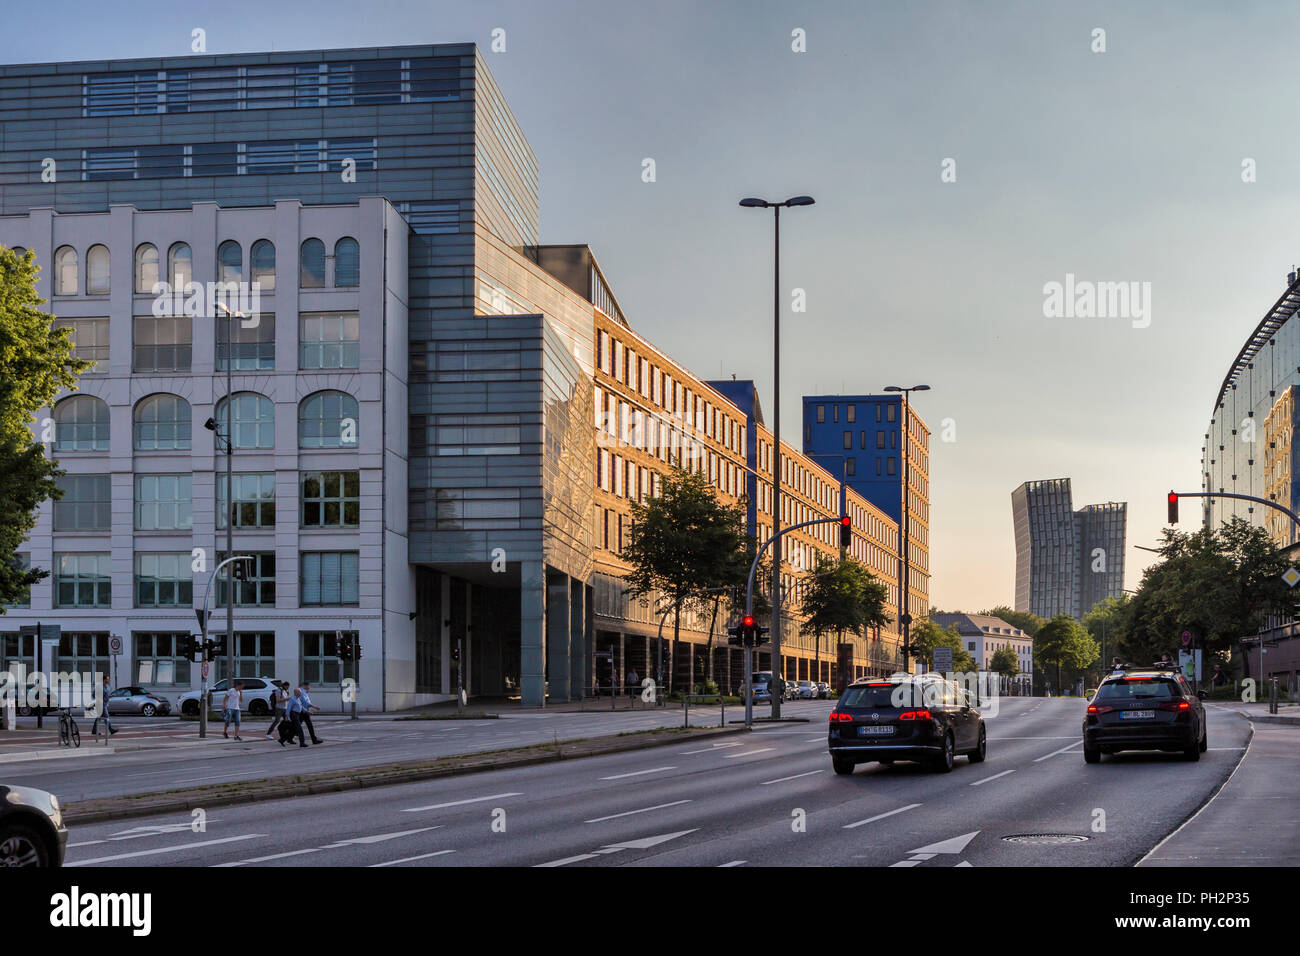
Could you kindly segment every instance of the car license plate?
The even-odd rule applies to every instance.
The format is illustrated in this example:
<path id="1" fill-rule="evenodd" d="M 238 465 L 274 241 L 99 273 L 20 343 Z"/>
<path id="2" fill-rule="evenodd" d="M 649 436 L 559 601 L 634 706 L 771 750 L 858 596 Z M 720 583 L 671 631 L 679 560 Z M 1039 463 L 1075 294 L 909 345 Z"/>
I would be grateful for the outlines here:
<path id="1" fill-rule="evenodd" d="M 1153 710 L 1132 710 L 1121 712 L 1120 716 L 1125 719 L 1153 719 L 1155 715 Z"/>
<path id="2" fill-rule="evenodd" d="M 894 734 L 895 730 L 894 726 L 859 726 L 859 736 L 882 736 Z"/>

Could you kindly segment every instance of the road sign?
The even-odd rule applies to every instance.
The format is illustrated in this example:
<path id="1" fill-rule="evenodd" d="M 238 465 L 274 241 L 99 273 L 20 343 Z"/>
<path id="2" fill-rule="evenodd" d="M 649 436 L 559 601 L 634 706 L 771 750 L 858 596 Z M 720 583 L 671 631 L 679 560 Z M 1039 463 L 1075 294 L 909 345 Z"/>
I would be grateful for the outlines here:
<path id="1" fill-rule="evenodd" d="M 1189 646 L 1191 642 L 1191 633 L 1188 631 L 1184 631 L 1181 636 L 1181 641 L 1184 646 Z"/>
<path id="2" fill-rule="evenodd" d="M 209 662 L 205 661 L 201 665 L 201 676 L 203 680 L 207 680 L 209 676 L 210 668 Z"/>
<path id="3" fill-rule="evenodd" d="M 111 636 L 109 645 L 111 653 L 117 655 L 121 653 L 122 649 L 122 639 L 118 636 Z"/>
<path id="4" fill-rule="evenodd" d="M 953 664 L 953 651 L 952 647 L 940 646 L 932 649 L 932 656 L 933 670 L 941 672 L 947 672 L 952 670 Z"/>
<path id="5" fill-rule="evenodd" d="M 1300 582 L 1300 571 L 1293 566 L 1281 575 L 1283 580 L 1289 587 L 1293 587 Z"/>
<path id="6" fill-rule="evenodd" d="M 1179 666 L 1185 677 L 1190 680 L 1202 681 L 1202 652 L 1199 648 L 1194 651 L 1179 651 Z"/>

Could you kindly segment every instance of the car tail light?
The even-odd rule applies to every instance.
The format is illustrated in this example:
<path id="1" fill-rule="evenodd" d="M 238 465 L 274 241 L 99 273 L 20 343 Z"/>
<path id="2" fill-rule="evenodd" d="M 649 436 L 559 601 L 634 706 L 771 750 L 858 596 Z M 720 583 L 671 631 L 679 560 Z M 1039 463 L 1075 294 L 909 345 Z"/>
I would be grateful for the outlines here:
<path id="1" fill-rule="evenodd" d="M 900 714 L 898 720 L 927 720 L 931 719 L 931 712 L 927 709 L 919 709 L 921 710 L 907 711 Z"/>
<path id="2" fill-rule="evenodd" d="M 877 682 L 875 683 L 870 683 L 866 686 L 873 687 L 891 687 L 893 686 L 891 682 Z"/>
<path id="3" fill-rule="evenodd" d="M 829 723 L 846 722 L 851 722 L 853 719 L 852 715 L 842 712 L 834 711 L 829 714 Z"/>
<path id="4" fill-rule="evenodd" d="M 1106 705 L 1089 705 L 1086 712 L 1091 715 L 1098 715 L 1110 712 L 1114 710 L 1113 707 Z"/>
<path id="5" fill-rule="evenodd" d="M 1187 700 L 1180 700 L 1178 701 L 1172 701 L 1160 704 L 1158 709 L 1177 712 L 1189 710 L 1191 705 Z"/>

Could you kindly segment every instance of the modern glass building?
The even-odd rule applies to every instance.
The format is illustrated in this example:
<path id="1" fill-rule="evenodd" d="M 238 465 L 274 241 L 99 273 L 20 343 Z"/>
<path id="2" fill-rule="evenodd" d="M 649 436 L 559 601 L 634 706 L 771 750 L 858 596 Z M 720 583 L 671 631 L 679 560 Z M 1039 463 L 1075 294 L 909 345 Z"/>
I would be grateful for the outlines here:
<path id="1" fill-rule="evenodd" d="M 38 416 L 33 432 L 67 471 L 62 500 L 47 503 L 20 559 L 52 573 L 0 619 L 0 663 L 34 664 L 34 644 L 19 628 L 56 622 L 64 630 L 54 667 L 99 672 L 170 695 L 198 685 L 198 669 L 179 656 L 179 637 L 192 632 L 230 521 L 235 552 L 255 555 L 254 577 L 234 589 L 235 673 L 313 681 L 327 707 L 343 696 L 335 639 L 345 631 L 361 642 L 359 701 L 364 710 L 391 710 L 446 699 L 462 684 L 470 695 L 514 696 L 527 706 L 568 699 L 593 684 L 597 650 L 615 649 L 617 676 L 667 659 L 667 673 L 692 680 L 705 664 L 739 678 L 738 657 L 700 615 L 686 622 L 681 646 L 664 648 L 653 596 L 632 600 L 621 587 L 619 551 L 634 501 L 644 501 L 671 460 L 704 471 L 721 494 L 755 500 L 757 529 L 772 503 L 752 469 L 771 469 L 773 451 L 759 420 L 660 352 L 632 330 L 589 247 L 539 244 L 538 162 L 476 47 L 468 44 L 0 66 L 0 245 L 33 250 L 42 271 L 38 290 L 94 369 Z M 830 651 L 792 634 L 786 676 L 829 678 L 834 667 L 885 669 L 897 656 L 888 631 Z M 838 513 L 834 478 L 786 447 L 787 514 Z M 855 495 L 856 553 L 893 586 L 897 538 L 880 509 Z M 202 298 L 166 295 L 157 283 L 259 285 L 236 324 Z M 786 541 L 787 581 L 797 603 L 797 581 L 816 553 L 838 553 L 831 530 Z M 233 434 L 233 484 L 227 496 L 224 460 L 204 422 L 226 428 Z M 214 582 L 209 608 L 225 602 L 225 581 Z"/>
<path id="2" fill-rule="evenodd" d="M 1078 512 L 1073 509 L 1070 478 L 1027 481 L 1011 492 L 1016 552 L 1015 609 L 1050 618 L 1064 613 L 1079 619 L 1106 597 L 1119 597 L 1123 592 L 1123 576 L 1126 533 L 1126 503 L 1116 502 L 1083 506 Z"/>

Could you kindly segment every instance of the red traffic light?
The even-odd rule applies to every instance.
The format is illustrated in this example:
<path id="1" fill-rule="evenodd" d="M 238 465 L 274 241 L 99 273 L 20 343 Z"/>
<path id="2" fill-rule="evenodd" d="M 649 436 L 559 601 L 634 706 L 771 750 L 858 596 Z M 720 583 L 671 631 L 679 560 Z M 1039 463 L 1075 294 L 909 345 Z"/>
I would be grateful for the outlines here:
<path id="1" fill-rule="evenodd" d="M 852 530 L 852 520 L 850 516 L 846 515 L 840 518 L 840 546 L 843 548 L 848 547 L 851 542 Z"/>
<path id="2" fill-rule="evenodd" d="M 755 619 L 751 616 L 744 617 L 742 626 L 747 629 L 755 627 Z"/>
<path id="3" fill-rule="evenodd" d="M 1168 495 L 1168 524 L 1174 524 L 1178 523 L 1178 494 L 1171 490 Z"/>

